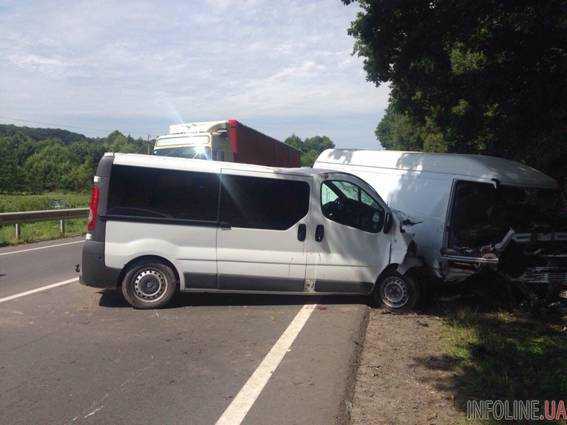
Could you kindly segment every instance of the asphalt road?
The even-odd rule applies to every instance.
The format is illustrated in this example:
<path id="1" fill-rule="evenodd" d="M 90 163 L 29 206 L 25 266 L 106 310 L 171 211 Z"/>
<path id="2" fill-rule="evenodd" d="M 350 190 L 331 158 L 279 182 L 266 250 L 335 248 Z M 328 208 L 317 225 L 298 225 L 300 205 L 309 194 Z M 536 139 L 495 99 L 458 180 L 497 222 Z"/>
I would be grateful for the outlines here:
<path id="1" fill-rule="evenodd" d="M 84 238 L 70 238 L 62 240 L 22 245 L 0 249 L 0 299 L 12 295 L 53 283 L 79 276 L 74 270 L 74 266 L 81 262 L 81 249 Z"/>
<path id="2" fill-rule="evenodd" d="M 76 282 L 4 301 L 9 297 L 76 277 L 73 266 L 79 262 L 81 245 L 75 238 L 61 241 L 0 249 L 0 424 L 215 424 L 229 406 L 234 406 L 262 368 L 300 311 L 308 311 L 308 319 L 277 366 L 268 366 L 267 382 L 245 411 L 244 424 L 331 424 L 344 420 L 345 411 L 344 401 L 367 307 L 363 298 L 351 298 L 181 294 L 170 308 L 152 311 L 132 310 L 118 294 L 85 287 Z M 237 423 L 230 410 L 227 423 Z"/>

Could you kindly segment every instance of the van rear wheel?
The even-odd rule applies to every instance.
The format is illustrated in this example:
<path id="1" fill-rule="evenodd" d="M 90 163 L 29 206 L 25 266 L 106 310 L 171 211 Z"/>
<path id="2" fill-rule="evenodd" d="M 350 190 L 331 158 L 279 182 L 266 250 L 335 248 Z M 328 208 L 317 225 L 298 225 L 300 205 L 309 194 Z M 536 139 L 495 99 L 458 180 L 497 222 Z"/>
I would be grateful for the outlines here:
<path id="1" fill-rule="evenodd" d="M 418 284 L 414 278 L 408 274 L 402 275 L 396 272 L 385 274 L 378 282 L 377 286 L 373 294 L 374 300 L 377 305 L 382 305 L 388 310 L 395 313 L 402 313 L 414 309 L 420 298 L 420 289 Z"/>
<path id="2" fill-rule="evenodd" d="M 125 275 L 122 284 L 122 293 L 127 302 L 133 307 L 139 309 L 145 309 L 160 308 L 166 305 L 172 298 L 177 290 L 178 282 L 175 274 L 171 267 L 158 261 L 153 260 L 139 262 L 133 265 Z"/>

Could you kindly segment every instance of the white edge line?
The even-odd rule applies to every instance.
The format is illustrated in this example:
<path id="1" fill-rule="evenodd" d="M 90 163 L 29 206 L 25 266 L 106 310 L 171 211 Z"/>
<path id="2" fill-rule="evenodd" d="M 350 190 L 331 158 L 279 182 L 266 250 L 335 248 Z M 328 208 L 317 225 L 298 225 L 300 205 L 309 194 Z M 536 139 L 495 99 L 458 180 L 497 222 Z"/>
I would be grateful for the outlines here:
<path id="1" fill-rule="evenodd" d="M 0 253 L 0 256 L 2 256 L 20 253 L 25 252 L 40 250 L 49 248 L 54 247 L 64 246 L 68 245 L 82 243 L 86 241 L 82 240 L 79 240 L 81 241 L 76 241 L 45 246 L 26 249 L 16 251 L 6 252 Z"/>
<path id="2" fill-rule="evenodd" d="M 264 388 L 268 381 L 279 365 L 314 310 L 317 305 L 304 305 L 294 318 L 287 328 L 262 361 L 217 421 L 215 425 L 239 425 L 243 420 Z"/>
<path id="3" fill-rule="evenodd" d="M 0 303 L 2 303 L 23 297 L 29 295 L 40 292 L 45 291 L 57 287 L 62 286 L 78 281 L 78 278 L 74 278 L 63 281 L 55 283 L 38 288 L 20 293 L 9 296 L 8 297 L 0 298 Z"/>

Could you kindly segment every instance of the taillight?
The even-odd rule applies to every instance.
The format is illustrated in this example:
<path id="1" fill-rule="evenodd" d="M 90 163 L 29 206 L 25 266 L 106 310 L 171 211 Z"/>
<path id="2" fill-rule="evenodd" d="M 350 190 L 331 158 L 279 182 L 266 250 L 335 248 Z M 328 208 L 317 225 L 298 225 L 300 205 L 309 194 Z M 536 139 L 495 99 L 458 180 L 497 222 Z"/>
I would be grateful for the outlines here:
<path id="1" fill-rule="evenodd" d="M 95 229 L 96 225 L 98 210 L 98 204 L 100 191 L 99 187 L 95 184 L 92 188 L 91 192 L 91 196 L 89 204 L 89 215 L 87 223 L 87 231 L 92 231 Z"/>

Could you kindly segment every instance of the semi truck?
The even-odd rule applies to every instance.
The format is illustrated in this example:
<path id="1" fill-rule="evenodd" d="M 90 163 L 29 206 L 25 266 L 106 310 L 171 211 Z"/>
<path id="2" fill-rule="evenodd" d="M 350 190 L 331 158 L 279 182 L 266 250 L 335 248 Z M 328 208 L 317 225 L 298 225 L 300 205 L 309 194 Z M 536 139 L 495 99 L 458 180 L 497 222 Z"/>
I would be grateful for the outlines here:
<path id="1" fill-rule="evenodd" d="M 157 138 L 153 151 L 154 155 L 234 162 L 280 167 L 300 167 L 300 152 L 294 148 L 241 123 L 233 118 L 225 121 L 213 121 L 176 124 L 170 125 L 168 134 Z"/>

